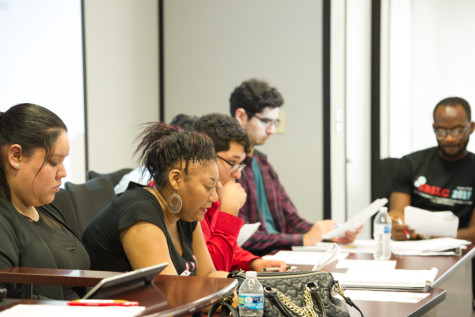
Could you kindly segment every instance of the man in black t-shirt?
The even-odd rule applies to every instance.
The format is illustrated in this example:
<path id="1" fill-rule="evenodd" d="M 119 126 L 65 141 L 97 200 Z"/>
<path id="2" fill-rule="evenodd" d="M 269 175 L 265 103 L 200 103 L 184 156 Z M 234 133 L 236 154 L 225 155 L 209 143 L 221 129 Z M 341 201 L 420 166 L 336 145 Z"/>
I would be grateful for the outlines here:
<path id="1" fill-rule="evenodd" d="M 443 211 L 449 210 L 459 217 L 459 226 L 456 238 L 469 240 L 475 243 L 475 219 L 474 215 L 475 197 L 473 190 L 475 186 L 475 154 L 467 151 L 467 146 L 470 134 L 474 132 L 475 124 L 471 120 L 471 112 L 469 103 L 460 97 L 450 97 L 439 102 L 433 112 L 433 127 L 437 140 L 438 146 L 413 153 L 405 156 L 397 163 L 390 186 L 391 190 L 390 201 L 390 214 L 394 222 L 392 235 L 394 240 L 407 240 L 404 229 L 409 229 L 410 239 L 417 239 L 422 237 L 405 226 L 397 223 L 397 219 L 404 220 L 404 208 L 409 205 L 420 208 L 433 211 Z"/>

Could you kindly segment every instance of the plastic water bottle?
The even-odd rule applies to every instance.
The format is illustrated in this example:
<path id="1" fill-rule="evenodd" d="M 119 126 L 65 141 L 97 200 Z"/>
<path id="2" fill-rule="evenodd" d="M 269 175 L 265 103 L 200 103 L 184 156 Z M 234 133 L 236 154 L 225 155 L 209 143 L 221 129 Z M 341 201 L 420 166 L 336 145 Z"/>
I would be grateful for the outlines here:
<path id="1" fill-rule="evenodd" d="M 389 260 L 391 255 L 391 250 L 390 245 L 391 235 L 392 221 L 389 215 L 386 207 L 381 207 L 379 211 L 374 220 L 374 234 L 373 234 L 375 242 L 374 258 L 377 260 Z"/>
<path id="2" fill-rule="evenodd" d="M 257 273 L 254 271 L 246 271 L 246 278 L 240 287 L 238 291 L 239 297 L 239 305 L 238 303 L 240 317 L 255 316 L 263 316 L 264 308 L 264 297 L 263 288 L 260 282 L 256 279 Z"/>

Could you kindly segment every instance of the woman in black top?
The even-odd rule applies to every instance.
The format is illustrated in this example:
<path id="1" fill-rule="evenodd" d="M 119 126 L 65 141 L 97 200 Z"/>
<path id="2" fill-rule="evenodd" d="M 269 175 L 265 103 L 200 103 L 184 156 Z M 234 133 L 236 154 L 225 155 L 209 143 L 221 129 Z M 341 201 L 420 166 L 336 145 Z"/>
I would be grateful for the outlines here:
<path id="1" fill-rule="evenodd" d="M 194 132 L 184 132 L 180 128 L 163 123 L 150 123 L 142 134 L 142 139 L 136 152 L 140 154 L 140 163 L 146 167 L 153 179 L 154 185 L 150 187 L 144 187 L 131 183 L 126 191 L 117 197 L 97 216 L 87 226 L 82 236 L 82 240 L 91 258 L 92 269 L 121 271 L 141 268 L 165 262 L 170 263 L 163 273 L 223 277 L 229 273 L 216 271 L 207 247 L 198 221 L 202 220 L 207 210 L 217 199 L 218 173 L 213 143 L 205 134 Z"/>
<path id="2" fill-rule="evenodd" d="M 31 104 L 19 104 L 0 114 L 0 269 L 12 267 L 28 267 L 74 269 L 89 269 L 89 256 L 76 236 L 65 224 L 62 215 L 54 206 L 50 205 L 59 189 L 62 178 L 67 175 L 63 163 L 65 158 L 69 153 L 69 143 L 66 126 L 59 117 L 44 107 Z M 35 285 L 33 289 L 34 296 L 55 299 L 78 299 L 78 294 L 70 287 Z M 9 297 L 20 297 L 20 290 L 14 285 L 6 285 Z"/>

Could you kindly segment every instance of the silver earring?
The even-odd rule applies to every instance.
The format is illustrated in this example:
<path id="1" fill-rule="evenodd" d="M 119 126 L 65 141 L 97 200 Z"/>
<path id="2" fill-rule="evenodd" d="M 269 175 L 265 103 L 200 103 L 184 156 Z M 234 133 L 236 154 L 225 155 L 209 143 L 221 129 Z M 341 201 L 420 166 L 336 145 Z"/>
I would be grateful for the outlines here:
<path id="1" fill-rule="evenodd" d="M 173 194 L 168 198 L 168 207 L 170 211 L 174 214 L 176 214 L 181 211 L 182 205 L 182 199 L 180 195 L 178 193 L 177 195 L 176 189 Z M 174 200 L 176 200 L 176 202 L 174 205 Z"/>
<path id="2" fill-rule="evenodd" d="M 16 168 L 19 168 L 19 164 L 17 162 L 15 165 Z"/>

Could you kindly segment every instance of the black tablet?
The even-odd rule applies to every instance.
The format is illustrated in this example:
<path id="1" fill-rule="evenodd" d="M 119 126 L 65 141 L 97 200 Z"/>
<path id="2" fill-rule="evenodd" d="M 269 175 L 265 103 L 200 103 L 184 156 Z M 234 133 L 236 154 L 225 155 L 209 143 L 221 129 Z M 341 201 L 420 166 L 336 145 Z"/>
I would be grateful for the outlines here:
<path id="1" fill-rule="evenodd" d="M 111 277 L 105 278 L 102 280 L 84 296 L 81 299 L 110 299 L 114 295 L 149 283 L 161 272 L 169 265 L 165 262 L 157 265 L 144 268 L 120 274 Z"/>

